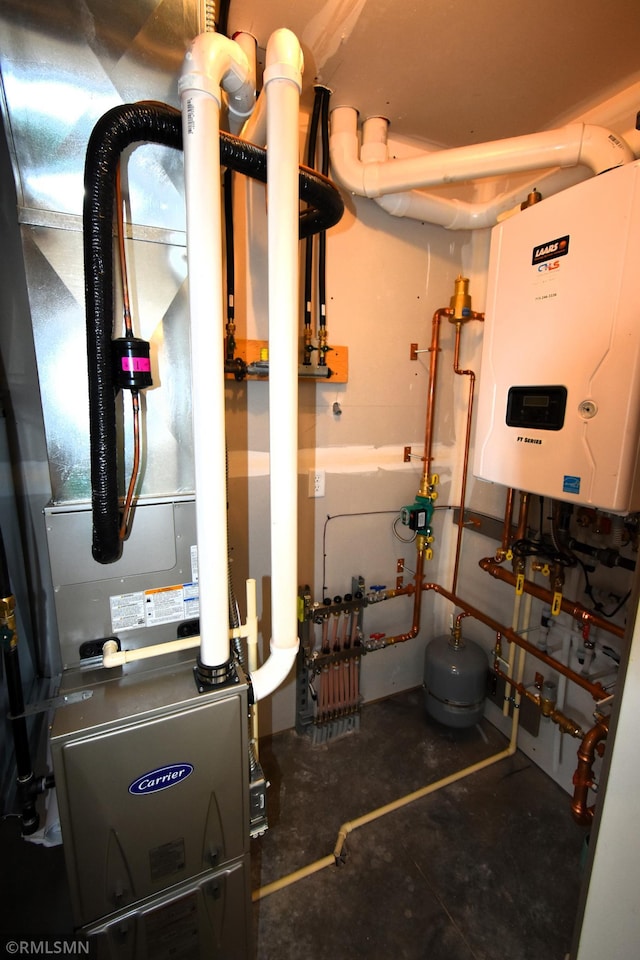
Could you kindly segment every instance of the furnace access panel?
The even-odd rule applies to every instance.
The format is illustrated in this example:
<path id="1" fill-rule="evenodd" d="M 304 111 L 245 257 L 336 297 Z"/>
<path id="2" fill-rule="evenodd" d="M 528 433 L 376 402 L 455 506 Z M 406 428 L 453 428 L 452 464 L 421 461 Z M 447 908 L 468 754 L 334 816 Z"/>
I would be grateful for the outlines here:
<path id="1" fill-rule="evenodd" d="M 483 479 L 554 498 L 625 514 L 640 507 L 640 491 L 636 476 L 640 425 L 640 162 L 635 162 L 593 178 L 545 200 L 495 227 L 492 236 L 473 474 Z"/>

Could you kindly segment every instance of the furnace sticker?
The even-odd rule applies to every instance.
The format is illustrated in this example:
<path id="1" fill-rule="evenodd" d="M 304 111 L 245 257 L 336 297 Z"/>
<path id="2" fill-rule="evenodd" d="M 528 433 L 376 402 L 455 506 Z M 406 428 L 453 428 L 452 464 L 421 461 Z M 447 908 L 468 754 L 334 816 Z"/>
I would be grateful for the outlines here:
<path id="1" fill-rule="evenodd" d="M 199 616 L 199 592 L 197 583 L 186 583 L 109 597 L 111 617 L 111 630 L 116 635 L 125 631 L 192 619 Z"/>

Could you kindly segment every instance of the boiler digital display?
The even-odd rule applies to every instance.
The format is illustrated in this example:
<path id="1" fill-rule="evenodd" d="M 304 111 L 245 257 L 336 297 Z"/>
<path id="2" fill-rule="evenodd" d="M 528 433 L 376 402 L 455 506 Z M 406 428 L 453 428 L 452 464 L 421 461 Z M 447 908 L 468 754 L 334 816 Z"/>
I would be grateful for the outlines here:
<path id="1" fill-rule="evenodd" d="M 509 389 L 507 401 L 506 422 L 508 426 L 519 428 L 528 428 L 559 431 L 563 427 L 566 407 L 567 391 L 565 386 L 514 386 Z"/>

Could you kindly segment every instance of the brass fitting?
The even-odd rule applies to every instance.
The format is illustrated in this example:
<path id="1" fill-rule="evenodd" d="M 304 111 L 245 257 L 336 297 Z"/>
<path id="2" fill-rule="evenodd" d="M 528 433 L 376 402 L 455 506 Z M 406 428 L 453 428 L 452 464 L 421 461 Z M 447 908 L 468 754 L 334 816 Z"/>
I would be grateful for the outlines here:
<path id="1" fill-rule="evenodd" d="M 557 684 L 551 680 L 543 680 L 540 690 L 540 707 L 542 715 L 547 718 L 552 718 L 557 702 Z"/>
<path id="2" fill-rule="evenodd" d="M 3 645 L 7 645 L 9 649 L 13 649 L 17 644 L 17 639 L 15 615 L 15 597 L 12 595 L 0 599 L 0 639 Z"/>
<path id="3" fill-rule="evenodd" d="M 304 334 L 304 355 L 303 362 L 308 366 L 311 362 L 311 354 L 315 349 L 312 343 L 312 332 L 310 327 L 305 327 Z"/>
<path id="4" fill-rule="evenodd" d="M 565 581 L 564 572 L 564 568 L 559 564 L 554 564 L 551 571 L 550 580 L 551 587 L 553 592 L 562 593 Z"/>
<path id="5" fill-rule="evenodd" d="M 573 720 L 558 710 L 554 709 L 549 715 L 551 720 L 558 725 L 562 732 L 567 733 L 573 737 L 578 738 L 583 738 L 585 734 L 581 727 Z"/>
<path id="6" fill-rule="evenodd" d="M 13 618 L 15 614 L 15 597 L 12 595 L 0 599 L 0 623 L 6 623 L 8 620 Z"/>
<path id="7" fill-rule="evenodd" d="M 450 308 L 453 312 L 449 318 L 449 322 L 454 323 L 460 323 L 465 322 L 471 318 L 471 297 L 468 291 L 469 285 L 469 279 L 459 275 L 454 282 L 454 294 L 450 300 Z"/>
<path id="8" fill-rule="evenodd" d="M 528 194 L 527 199 L 520 204 L 520 209 L 523 210 L 541 201 L 542 199 L 542 194 L 538 190 L 534 188 L 534 190 Z"/>
<path id="9" fill-rule="evenodd" d="M 332 349 L 328 344 L 328 332 L 326 326 L 320 326 L 318 333 L 318 351 L 319 355 L 318 364 L 320 366 L 326 366 L 326 353 Z"/>

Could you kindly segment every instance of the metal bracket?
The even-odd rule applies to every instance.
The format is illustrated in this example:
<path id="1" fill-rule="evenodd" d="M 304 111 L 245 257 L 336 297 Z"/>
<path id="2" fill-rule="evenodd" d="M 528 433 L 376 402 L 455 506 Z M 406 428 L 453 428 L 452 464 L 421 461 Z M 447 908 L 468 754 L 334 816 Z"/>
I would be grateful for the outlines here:
<path id="1" fill-rule="evenodd" d="M 82 690 L 30 704 L 27 705 L 22 713 L 15 715 L 8 714 L 9 719 L 12 720 L 33 715 L 39 713 L 46 712 L 51 709 L 56 709 L 74 704 L 91 698 L 93 695 L 93 690 Z"/>

